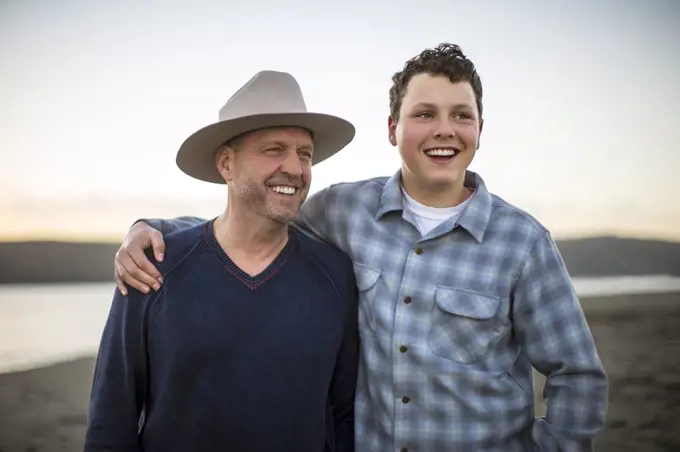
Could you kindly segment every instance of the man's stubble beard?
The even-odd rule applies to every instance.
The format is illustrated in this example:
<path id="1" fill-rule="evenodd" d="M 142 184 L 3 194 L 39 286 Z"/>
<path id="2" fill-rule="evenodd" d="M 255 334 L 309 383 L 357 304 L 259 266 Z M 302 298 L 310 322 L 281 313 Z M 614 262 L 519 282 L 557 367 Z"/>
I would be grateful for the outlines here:
<path id="1" fill-rule="evenodd" d="M 271 201 L 270 189 L 264 184 L 259 184 L 252 180 L 248 180 L 238 184 L 238 188 L 235 191 L 241 203 L 249 208 L 253 213 L 266 218 L 282 226 L 288 225 L 297 215 L 302 202 L 307 195 L 307 187 L 302 187 L 298 190 L 304 190 L 304 196 L 295 207 L 289 208 L 277 203 Z M 295 197 L 299 199 L 299 195 L 296 193 Z"/>

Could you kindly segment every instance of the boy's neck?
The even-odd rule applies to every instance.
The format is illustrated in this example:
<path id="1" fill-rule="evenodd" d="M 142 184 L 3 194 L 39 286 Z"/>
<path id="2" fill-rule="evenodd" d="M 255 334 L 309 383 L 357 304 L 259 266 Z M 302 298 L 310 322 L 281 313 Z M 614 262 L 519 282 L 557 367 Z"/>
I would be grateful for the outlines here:
<path id="1" fill-rule="evenodd" d="M 410 197 L 419 203 L 429 207 L 438 208 L 446 208 L 458 206 L 469 198 L 474 191 L 464 185 L 464 179 L 451 184 L 445 185 L 439 184 L 433 185 L 423 184 L 409 178 L 404 178 L 402 172 L 402 187 Z"/>

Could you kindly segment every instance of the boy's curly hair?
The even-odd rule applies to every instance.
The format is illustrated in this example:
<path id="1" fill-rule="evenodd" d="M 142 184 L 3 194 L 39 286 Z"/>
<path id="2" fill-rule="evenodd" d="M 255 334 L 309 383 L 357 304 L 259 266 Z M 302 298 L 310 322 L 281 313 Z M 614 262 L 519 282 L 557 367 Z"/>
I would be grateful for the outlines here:
<path id="1" fill-rule="evenodd" d="M 392 78 L 393 84 L 389 91 L 390 103 L 390 115 L 394 121 L 398 121 L 401 104 L 411 78 L 416 75 L 425 73 L 435 76 L 447 76 L 452 83 L 463 82 L 469 82 L 474 92 L 480 117 L 482 116 L 482 96 L 483 92 L 480 78 L 472 61 L 467 58 L 458 45 L 443 43 L 433 49 L 426 49 L 405 63 L 402 71 L 395 73 Z"/>

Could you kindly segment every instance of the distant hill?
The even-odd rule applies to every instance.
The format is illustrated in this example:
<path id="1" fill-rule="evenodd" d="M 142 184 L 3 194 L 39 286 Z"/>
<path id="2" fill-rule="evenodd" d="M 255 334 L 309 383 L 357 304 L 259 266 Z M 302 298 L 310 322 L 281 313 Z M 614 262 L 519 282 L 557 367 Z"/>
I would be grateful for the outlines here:
<path id="1" fill-rule="evenodd" d="M 0 242 L 0 284 L 13 283 L 63 283 L 86 282 L 106 282 L 113 281 L 114 269 L 114 256 L 121 244 L 65 242 L 37 242 Z"/>
<path id="2" fill-rule="evenodd" d="M 648 275 L 653 274 L 657 275 L 664 274 L 680 277 L 680 243 L 673 242 L 629 239 L 625 239 L 613 237 L 600 237 L 575 240 L 557 241 L 558 247 L 571 275 L 575 277 L 625 276 Z"/>
<path id="3" fill-rule="evenodd" d="M 113 259 L 120 244 L 52 242 L 18 242 L 4 243 L 0 242 L 0 284 L 15 283 L 63 283 L 86 282 L 108 282 L 113 280 Z M 577 240 L 559 241 L 558 245 L 571 275 L 577 277 L 590 277 L 626 275 L 663 274 L 680 276 L 680 243 L 601 237 Z"/>

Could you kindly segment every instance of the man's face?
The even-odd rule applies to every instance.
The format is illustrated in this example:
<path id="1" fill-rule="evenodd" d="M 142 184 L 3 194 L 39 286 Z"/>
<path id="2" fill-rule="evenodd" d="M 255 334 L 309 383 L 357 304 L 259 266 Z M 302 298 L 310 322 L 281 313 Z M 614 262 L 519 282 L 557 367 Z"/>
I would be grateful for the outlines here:
<path id="1" fill-rule="evenodd" d="M 291 127 L 281 127 L 257 130 L 244 135 L 236 139 L 232 147 L 226 147 L 217 156 L 218 167 L 229 187 L 229 203 L 238 203 L 244 208 L 277 222 L 286 223 L 295 218 L 302 203 L 307 197 L 311 180 L 311 166 L 313 151 L 313 143 L 311 135 L 307 130 Z"/>
<path id="2" fill-rule="evenodd" d="M 468 82 L 452 83 L 446 76 L 433 76 L 423 73 L 414 76 L 410 81 L 402 101 L 398 123 L 390 117 L 389 124 L 390 142 L 398 147 L 402 161 L 402 174 L 406 182 L 411 180 L 416 186 L 426 187 L 431 190 L 443 190 L 463 184 L 465 172 L 472 160 L 478 147 L 482 126 L 473 89 Z"/>

